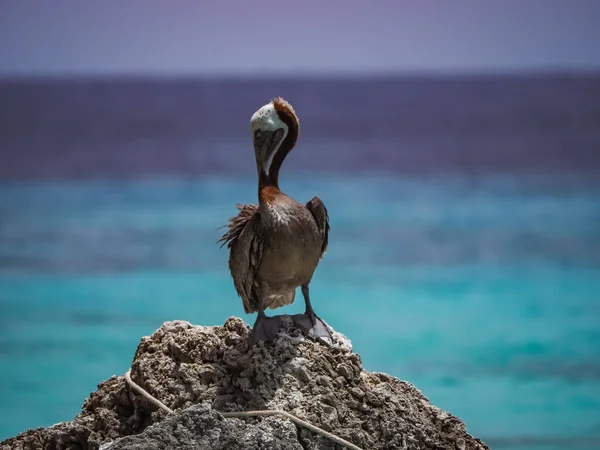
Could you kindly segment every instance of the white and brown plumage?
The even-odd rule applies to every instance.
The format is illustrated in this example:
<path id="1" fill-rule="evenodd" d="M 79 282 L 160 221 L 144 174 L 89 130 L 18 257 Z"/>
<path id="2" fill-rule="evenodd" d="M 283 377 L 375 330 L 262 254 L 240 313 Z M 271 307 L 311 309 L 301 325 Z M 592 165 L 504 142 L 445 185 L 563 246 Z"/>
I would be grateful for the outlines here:
<path id="1" fill-rule="evenodd" d="M 286 156 L 295 146 L 299 132 L 299 121 L 292 106 L 282 98 L 277 98 L 262 107 L 252 116 L 251 124 L 258 174 L 258 205 L 237 205 L 240 212 L 237 216 L 229 219 L 228 230 L 219 242 L 227 243 L 230 250 L 229 265 L 236 290 L 242 299 L 246 313 L 259 312 L 252 333 L 252 341 L 273 339 L 280 327 L 280 317 L 267 317 L 263 311 L 267 308 L 274 309 L 294 302 L 296 288 L 300 286 L 306 303 L 306 313 L 292 316 L 294 324 L 313 337 L 331 337 L 326 325 L 313 311 L 309 295 L 309 283 L 318 264 L 328 245 L 329 221 L 327 211 L 321 200 L 316 196 L 304 206 L 281 192 L 278 184 L 279 170 Z"/>

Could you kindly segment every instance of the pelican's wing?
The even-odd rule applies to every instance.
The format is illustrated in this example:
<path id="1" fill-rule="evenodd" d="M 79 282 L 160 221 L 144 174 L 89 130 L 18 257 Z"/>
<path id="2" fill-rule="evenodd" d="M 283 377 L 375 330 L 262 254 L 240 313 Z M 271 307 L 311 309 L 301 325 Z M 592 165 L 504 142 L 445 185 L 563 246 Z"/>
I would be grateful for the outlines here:
<path id="1" fill-rule="evenodd" d="M 218 242 L 227 243 L 230 250 L 229 266 L 238 295 L 242 298 L 245 312 L 250 313 L 256 311 L 257 306 L 253 288 L 255 276 L 261 260 L 263 249 L 262 235 L 259 230 L 260 218 L 257 205 L 236 205 L 240 211 L 238 215 L 229 219 L 228 230 Z"/>
<path id="2" fill-rule="evenodd" d="M 236 206 L 239 211 L 238 215 L 228 219 L 228 225 L 227 223 L 228 230 L 221 238 L 218 242 L 222 242 L 221 248 L 226 244 L 228 244 L 228 248 L 231 248 L 233 244 L 239 237 L 246 225 L 258 210 L 258 205 L 252 205 L 254 204 L 247 205 L 237 204 Z"/>
<path id="3" fill-rule="evenodd" d="M 322 244 L 321 257 L 325 254 L 328 244 L 328 235 L 330 230 L 328 213 L 326 208 L 322 201 L 317 197 L 315 197 L 306 204 L 307 209 L 311 212 L 315 220 L 322 240 Z"/>

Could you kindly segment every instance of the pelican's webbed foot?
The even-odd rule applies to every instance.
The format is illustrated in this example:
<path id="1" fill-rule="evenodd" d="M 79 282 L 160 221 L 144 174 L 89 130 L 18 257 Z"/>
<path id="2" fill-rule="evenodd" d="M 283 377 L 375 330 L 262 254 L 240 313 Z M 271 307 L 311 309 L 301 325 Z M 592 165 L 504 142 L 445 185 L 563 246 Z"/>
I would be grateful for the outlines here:
<path id="1" fill-rule="evenodd" d="M 299 314 L 292 316 L 293 322 L 297 328 L 298 328 L 310 338 L 323 341 L 324 338 L 326 343 L 333 342 L 333 338 L 326 323 L 313 312 L 308 312 L 303 314 Z"/>
<path id="2" fill-rule="evenodd" d="M 265 315 L 259 315 L 256 320 L 253 327 L 250 339 L 250 347 L 259 341 L 269 341 L 274 339 L 282 326 L 281 316 L 268 317 Z"/>

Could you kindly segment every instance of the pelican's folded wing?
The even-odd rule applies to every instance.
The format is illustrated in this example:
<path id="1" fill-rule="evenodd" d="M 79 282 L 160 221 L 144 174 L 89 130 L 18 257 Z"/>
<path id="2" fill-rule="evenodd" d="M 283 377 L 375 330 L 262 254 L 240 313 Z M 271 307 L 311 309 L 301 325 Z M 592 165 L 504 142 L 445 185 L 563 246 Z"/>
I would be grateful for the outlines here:
<path id="1" fill-rule="evenodd" d="M 228 243 L 228 248 L 231 248 L 233 244 L 238 238 L 249 221 L 258 210 L 258 205 L 251 204 L 247 205 L 237 204 L 236 206 L 239 211 L 238 215 L 228 219 L 228 225 L 227 223 L 228 230 L 221 238 L 218 242 L 222 242 L 221 247 Z"/>
<path id="2" fill-rule="evenodd" d="M 328 213 L 326 208 L 322 201 L 318 197 L 314 197 L 305 205 L 312 214 L 315 219 L 322 240 L 321 257 L 325 254 L 328 244 L 328 235 L 330 230 Z"/>
<path id="3" fill-rule="evenodd" d="M 238 215 L 229 219 L 228 230 L 218 242 L 227 243 L 230 250 L 229 265 L 234 284 L 239 296 L 242 298 L 244 307 L 246 313 L 256 312 L 257 306 L 257 301 L 253 292 L 254 280 L 262 257 L 263 247 L 262 235 L 259 230 L 260 218 L 257 205 L 236 205 L 240 211 Z"/>

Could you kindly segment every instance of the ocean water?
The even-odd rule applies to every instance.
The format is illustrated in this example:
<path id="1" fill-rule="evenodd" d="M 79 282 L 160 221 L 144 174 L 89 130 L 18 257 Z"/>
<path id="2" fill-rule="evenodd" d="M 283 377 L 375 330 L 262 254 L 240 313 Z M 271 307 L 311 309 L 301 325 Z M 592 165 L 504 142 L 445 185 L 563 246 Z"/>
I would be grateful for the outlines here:
<path id="1" fill-rule="evenodd" d="M 128 370 L 138 341 L 167 320 L 181 319 L 204 325 L 218 325 L 234 314 L 252 323 L 255 316 L 245 316 L 227 268 L 227 252 L 216 244 L 227 218 L 236 213 L 235 204 L 256 202 L 256 178 L 248 122 L 253 111 L 280 93 L 294 105 L 302 123 L 299 143 L 281 168 L 280 188 L 302 202 L 318 194 L 328 207 L 332 227 L 328 252 L 318 267 L 310 289 L 317 314 L 351 339 L 367 370 L 383 371 L 413 383 L 436 405 L 465 420 L 469 432 L 485 440 L 493 449 L 600 449 L 600 77 L 539 77 L 339 80 L 13 80 L 0 83 L 0 420 L 0 440 L 30 428 L 72 419 L 99 381 Z M 303 301 L 275 312 L 302 312 Z"/>

